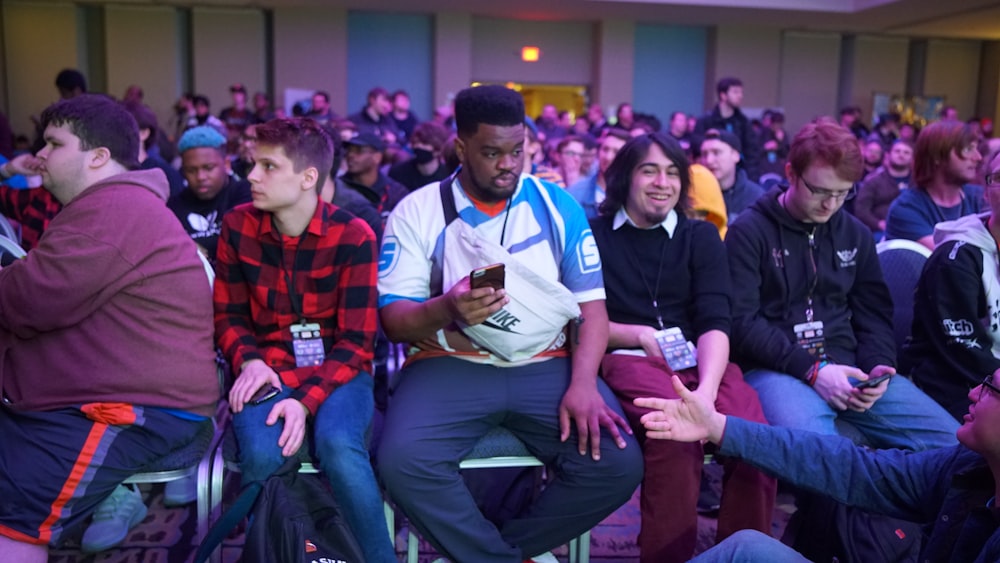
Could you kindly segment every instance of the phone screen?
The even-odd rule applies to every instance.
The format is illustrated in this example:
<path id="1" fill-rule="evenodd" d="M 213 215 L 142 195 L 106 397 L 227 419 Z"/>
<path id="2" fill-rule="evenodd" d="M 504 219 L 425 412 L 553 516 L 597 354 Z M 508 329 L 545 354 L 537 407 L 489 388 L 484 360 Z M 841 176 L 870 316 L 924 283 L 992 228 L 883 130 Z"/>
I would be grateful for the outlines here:
<path id="1" fill-rule="evenodd" d="M 253 405 L 258 405 L 271 399 L 281 392 L 278 387 L 271 386 L 269 387 L 263 387 L 250 399 L 249 403 Z"/>

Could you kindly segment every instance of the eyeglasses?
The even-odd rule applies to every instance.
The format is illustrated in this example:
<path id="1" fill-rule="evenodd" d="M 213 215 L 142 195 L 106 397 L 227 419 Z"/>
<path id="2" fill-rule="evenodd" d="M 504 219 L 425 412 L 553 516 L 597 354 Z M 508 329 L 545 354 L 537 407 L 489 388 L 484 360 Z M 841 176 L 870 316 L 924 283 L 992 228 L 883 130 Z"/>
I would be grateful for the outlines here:
<path id="1" fill-rule="evenodd" d="M 983 396 L 988 388 L 1000 398 L 1000 389 L 994 383 L 994 376 L 991 374 L 985 377 L 981 384 L 980 392 L 978 400 L 982 400 Z"/>
<path id="2" fill-rule="evenodd" d="M 573 158 L 581 158 L 583 157 L 583 153 L 574 151 L 570 151 L 566 150 L 568 151 L 563 151 L 561 154 L 566 157 Z"/>
<path id="3" fill-rule="evenodd" d="M 851 186 L 851 188 L 845 191 L 833 191 L 826 189 L 813 186 L 808 183 L 805 179 L 800 177 L 802 184 L 806 187 L 813 197 L 822 200 L 833 199 L 837 201 L 844 201 L 853 199 L 857 194 L 858 188 L 856 183 Z"/>

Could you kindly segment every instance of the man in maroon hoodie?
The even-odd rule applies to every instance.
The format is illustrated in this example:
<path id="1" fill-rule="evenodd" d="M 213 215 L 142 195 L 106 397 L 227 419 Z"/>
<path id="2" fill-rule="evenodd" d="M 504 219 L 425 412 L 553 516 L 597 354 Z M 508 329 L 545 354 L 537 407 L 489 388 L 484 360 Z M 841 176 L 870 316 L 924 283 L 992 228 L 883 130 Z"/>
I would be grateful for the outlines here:
<path id="1" fill-rule="evenodd" d="M 119 486 L 125 479 L 156 459 L 189 442 L 210 420 L 219 392 L 214 366 L 211 291 L 193 242 L 164 204 L 169 189 L 162 170 L 130 171 L 136 164 L 139 139 L 136 122 L 119 104 L 103 96 L 85 95 L 51 105 L 42 115 L 45 145 L 37 154 L 36 172 L 63 207 L 27 257 L 0 270 L 0 465 L 0 548 L 5 560 L 31 562 L 47 560 L 47 549 L 78 529 L 110 494 L 113 507 L 127 505 L 130 525 L 140 521 L 145 510 L 137 493 Z"/>

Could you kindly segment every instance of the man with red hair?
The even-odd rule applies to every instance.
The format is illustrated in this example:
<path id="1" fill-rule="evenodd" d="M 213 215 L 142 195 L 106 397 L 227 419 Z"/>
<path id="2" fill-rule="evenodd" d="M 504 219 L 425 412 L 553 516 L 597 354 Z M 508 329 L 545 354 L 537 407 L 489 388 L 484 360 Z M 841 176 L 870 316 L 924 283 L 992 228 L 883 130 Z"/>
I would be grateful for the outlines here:
<path id="1" fill-rule="evenodd" d="M 956 421 L 905 377 L 895 377 L 896 352 L 892 323 L 892 301 L 881 271 L 870 230 L 851 215 L 840 210 L 845 200 L 854 196 L 864 163 L 855 138 L 848 130 L 828 119 L 807 124 L 793 139 L 786 168 L 787 186 L 779 186 L 764 194 L 732 224 L 726 238 L 733 291 L 732 355 L 745 373 L 745 380 L 757 391 L 767 419 L 772 425 L 806 429 L 821 434 L 836 434 L 843 426 L 834 425 L 839 419 L 858 429 L 863 440 L 874 447 L 919 450 L 955 444 Z"/>

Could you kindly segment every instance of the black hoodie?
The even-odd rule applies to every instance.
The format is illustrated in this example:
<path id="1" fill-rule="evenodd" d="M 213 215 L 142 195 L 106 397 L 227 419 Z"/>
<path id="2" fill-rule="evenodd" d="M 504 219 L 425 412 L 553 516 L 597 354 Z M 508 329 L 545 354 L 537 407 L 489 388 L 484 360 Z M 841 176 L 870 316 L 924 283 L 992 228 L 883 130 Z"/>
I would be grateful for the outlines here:
<path id="1" fill-rule="evenodd" d="M 895 366 L 895 353 L 891 297 L 884 281 L 871 233 L 860 221 L 842 210 L 835 212 L 827 223 L 804 224 L 791 217 L 777 199 L 785 187 L 776 187 L 763 195 L 732 224 L 726 238 L 733 292 L 732 357 L 743 369 L 764 368 L 803 378 L 817 360 L 797 344 L 793 326 L 806 321 L 808 297 L 815 280 L 812 293 L 814 320 L 824 322 L 826 357 L 832 363 L 857 366 L 867 373 L 877 365 Z"/>

